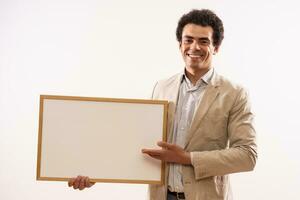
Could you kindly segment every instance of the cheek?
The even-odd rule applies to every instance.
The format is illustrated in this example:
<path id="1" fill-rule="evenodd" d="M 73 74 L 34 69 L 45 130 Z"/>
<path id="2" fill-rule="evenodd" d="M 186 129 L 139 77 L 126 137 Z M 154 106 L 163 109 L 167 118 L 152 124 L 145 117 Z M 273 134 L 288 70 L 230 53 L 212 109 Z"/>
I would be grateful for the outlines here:
<path id="1" fill-rule="evenodd" d="M 207 57 L 211 58 L 213 54 L 214 50 L 213 52 L 213 49 L 208 48 L 206 51 L 206 53 Z"/>
<path id="2" fill-rule="evenodd" d="M 206 58 L 210 57 L 210 50 L 208 49 L 202 49 L 202 52 L 200 52 L 204 55 L 205 55 Z"/>
<path id="3" fill-rule="evenodd" d="M 184 46 L 183 45 L 180 49 L 183 54 L 187 51 L 188 51 L 188 47 Z"/>
<path id="4" fill-rule="evenodd" d="M 181 54 L 184 55 L 185 49 L 181 46 L 179 49 Z"/>

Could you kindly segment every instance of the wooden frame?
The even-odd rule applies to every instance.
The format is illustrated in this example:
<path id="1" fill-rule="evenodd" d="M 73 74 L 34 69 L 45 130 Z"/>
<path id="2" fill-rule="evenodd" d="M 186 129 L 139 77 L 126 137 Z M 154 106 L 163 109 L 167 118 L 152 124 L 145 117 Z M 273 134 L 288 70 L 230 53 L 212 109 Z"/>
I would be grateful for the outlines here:
<path id="1" fill-rule="evenodd" d="M 85 97 L 40 95 L 40 102 L 38 144 L 37 165 L 37 180 L 60 181 L 67 181 L 72 177 L 79 175 L 89 176 L 91 181 L 98 182 L 129 183 L 154 184 L 163 184 L 165 175 L 165 163 L 151 158 L 141 153 L 141 148 L 157 148 L 156 143 L 158 140 L 166 141 L 168 101 L 148 100 L 104 98 Z"/>

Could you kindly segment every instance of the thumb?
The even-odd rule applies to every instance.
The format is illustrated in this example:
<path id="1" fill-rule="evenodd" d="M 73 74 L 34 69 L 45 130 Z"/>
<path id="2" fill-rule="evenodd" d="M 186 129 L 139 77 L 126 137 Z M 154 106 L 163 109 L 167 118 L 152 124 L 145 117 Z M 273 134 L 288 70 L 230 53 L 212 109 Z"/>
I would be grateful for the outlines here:
<path id="1" fill-rule="evenodd" d="M 74 183 L 75 179 L 76 178 L 71 178 L 70 180 L 69 178 L 68 185 L 70 187 L 72 187 Z"/>
<path id="2" fill-rule="evenodd" d="M 169 149 L 173 149 L 174 147 L 174 145 L 166 142 L 160 141 L 156 144 L 159 146 L 163 148 Z"/>

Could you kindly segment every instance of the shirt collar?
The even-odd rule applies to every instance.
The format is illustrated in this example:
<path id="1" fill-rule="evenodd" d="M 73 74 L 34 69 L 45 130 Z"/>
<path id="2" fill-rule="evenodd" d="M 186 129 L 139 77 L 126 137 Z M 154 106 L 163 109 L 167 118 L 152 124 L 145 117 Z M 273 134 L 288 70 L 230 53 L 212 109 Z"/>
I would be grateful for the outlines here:
<path id="1" fill-rule="evenodd" d="M 210 80 L 211 80 L 214 73 L 214 68 L 212 67 L 209 71 L 204 74 L 196 83 L 195 86 L 200 86 L 202 82 L 206 84 L 207 85 L 209 84 Z M 186 74 L 186 70 L 184 69 L 182 76 L 181 82 L 185 80 L 186 80 L 189 85 L 193 87 L 190 80 L 188 78 Z"/>

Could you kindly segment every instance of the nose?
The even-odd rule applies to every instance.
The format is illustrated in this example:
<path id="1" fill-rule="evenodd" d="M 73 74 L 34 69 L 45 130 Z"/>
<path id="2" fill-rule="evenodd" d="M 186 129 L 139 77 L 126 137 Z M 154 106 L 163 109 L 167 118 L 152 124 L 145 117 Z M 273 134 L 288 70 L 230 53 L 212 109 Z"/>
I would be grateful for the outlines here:
<path id="1" fill-rule="evenodd" d="M 200 45 L 196 42 L 198 41 L 193 41 L 193 42 L 190 47 L 191 47 L 191 49 L 199 50 L 200 49 Z"/>

